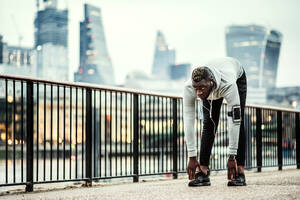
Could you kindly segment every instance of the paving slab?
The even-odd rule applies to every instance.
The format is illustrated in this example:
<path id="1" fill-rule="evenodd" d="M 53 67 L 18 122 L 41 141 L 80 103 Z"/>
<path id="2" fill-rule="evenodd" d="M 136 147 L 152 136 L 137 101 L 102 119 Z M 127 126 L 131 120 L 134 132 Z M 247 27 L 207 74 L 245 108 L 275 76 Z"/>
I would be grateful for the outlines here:
<path id="1" fill-rule="evenodd" d="M 138 200 L 142 199 L 149 200 L 198 200 L 202 199 L 206 200 L 215 199 L 228 199 L 232 200 L 243 199 L 253 199 L 257 200 L 264 199 L 300 199 L 300 170 L 294 169 L 285 169 L 282 171 L 264 171 L 260 173 L 254 172 L 246 172 L 247 186 L 241 187 L 228 187 L 225 173 L 211 175 L 211 186 L 193 188 L 187 186 L 188 181 L 185 175 L 176 180 L 171 179 L 155 181 L 155 180 L 140 181 L 139 183 L 133 183 L 129 182 L 123 183 L 117 183 L 99 184 L 92 187 L 83 187 L 79 186 L 73 187 L 68 187 L 64 189 L 59 189 L 48 191 L 37 191 L 30 193 L 19 193 L 15 194 L 1 195 L 0 199 L 10 200 L 15 199 L 31 199 L 35 200 L 44 199 L 52 199 L 89 200 L 93 199 L 110 200 Z"/>

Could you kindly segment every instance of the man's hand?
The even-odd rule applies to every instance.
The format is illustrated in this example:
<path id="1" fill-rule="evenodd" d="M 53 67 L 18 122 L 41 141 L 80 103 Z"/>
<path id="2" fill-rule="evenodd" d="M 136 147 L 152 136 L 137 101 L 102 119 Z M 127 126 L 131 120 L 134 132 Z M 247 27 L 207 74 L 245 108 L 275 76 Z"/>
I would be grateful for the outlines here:
<path id="1" fill-rule="evenodd" d="M 190 157 L 189 160 L 187 169 L 187 173 L 189 177 L 189 180 L 191 180 L 195 179 L 195 174 L 197 167 L 200 172 L 200 165 L 196 158 L 197 157 Z"/>
<path id="2" fill-rule="evenodd" d="M 229 158 L 227 164 L 227 172 L 228 180 L 234 180 L 237 175 L 237 163 L 235 158 Z"/>

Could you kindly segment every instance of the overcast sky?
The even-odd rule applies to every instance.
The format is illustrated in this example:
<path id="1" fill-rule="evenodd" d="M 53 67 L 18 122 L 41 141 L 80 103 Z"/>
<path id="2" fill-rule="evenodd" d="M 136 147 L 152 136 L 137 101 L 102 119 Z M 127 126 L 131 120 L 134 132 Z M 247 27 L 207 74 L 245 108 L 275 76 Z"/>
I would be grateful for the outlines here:
<path id="1" fill-rule="evenodd" d="M 137 69 L 150 73 L 153 61 L 155 38 L 157 30 L 161 30 L 164 34 L 169 45 L 176 49 L 176 59 L 177 63 L 188 62 L 195 66 L 215 57 L 225 56 L 225 27 L 234 24 L 256 24 L 280 31 L 283 35 L 282 47 L 280 53 L 277 86 L 300 86 L 300 0 L 294 0 L 169 0 L 153 0 L 149 1 L 137 0 L 58 0 L 60 8 L 69 7 L 69 40 L 70 66 L 72 73 L 78 69 L 79 57 L 79 21 L 83 21 L 83 3 L 89 3 L 101 8 L 108 50 L 112 60 L 117 82 L 122 84 L 127 73 Z M 14 16 L 20 33 L 23 37 L 22 46 L 32 47 L 34 42 L 34 21 L 36 10 L 36 0 L 0 0 L 0 32 L 4 37 L 4 41 L 11 45 L 18 45 L 18 35 L 11 16 Z"/>

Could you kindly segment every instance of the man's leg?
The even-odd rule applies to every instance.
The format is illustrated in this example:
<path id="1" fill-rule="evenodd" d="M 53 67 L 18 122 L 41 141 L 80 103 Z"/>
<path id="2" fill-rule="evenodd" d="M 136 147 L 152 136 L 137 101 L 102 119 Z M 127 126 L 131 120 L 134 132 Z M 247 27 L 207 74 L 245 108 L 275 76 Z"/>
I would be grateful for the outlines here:
<path id="1" fill-rule="evenodd" d="M 207 169 L 209 165 L 209 161 L 213 144 L 215 136 L 215 132 L 217 131 L 217 128 L 219 120 L 221 105 L 222 107 L 223 98 L 219 98 L 221 99 L 213 100 L 212 103 L 212 120 L 210 117 L 210 101 L 208 100 L 204 100 L 203 103 L 203 119 L 204 117 L 203 124 L 203 129 L 201 138 L 200 159 L 200 167 L 202 172 L 207 173 Z"/>
<path id="2" fill-rule="evenodd" d="M 242 118 L 240 128 L 239 142 L 238 146 L 237 157 L 237 163 L 239 171 L 244 174 L 245 156 L 245 148 L 246 140 L 244 124 L 244 113 L 246 100 L 247 88 L 247 82 L 245 72 L 237 81 L 238 91 L 239 91 L 241 110 L 241 116 Z"/>

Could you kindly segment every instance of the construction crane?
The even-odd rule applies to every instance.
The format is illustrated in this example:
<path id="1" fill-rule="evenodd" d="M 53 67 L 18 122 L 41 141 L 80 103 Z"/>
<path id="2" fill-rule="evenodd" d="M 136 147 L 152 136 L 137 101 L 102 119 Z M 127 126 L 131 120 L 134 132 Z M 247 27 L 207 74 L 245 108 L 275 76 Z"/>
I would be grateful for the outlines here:
<path id="1" fill-rule="evenodd" d="M 13 14 L 11 14 L 11 17 L 15 27 L 17 35 L 18 35 L 18 44 L 20 48 L 21 44 L 23 37 L 19 31 L 18 27 Z"/>

